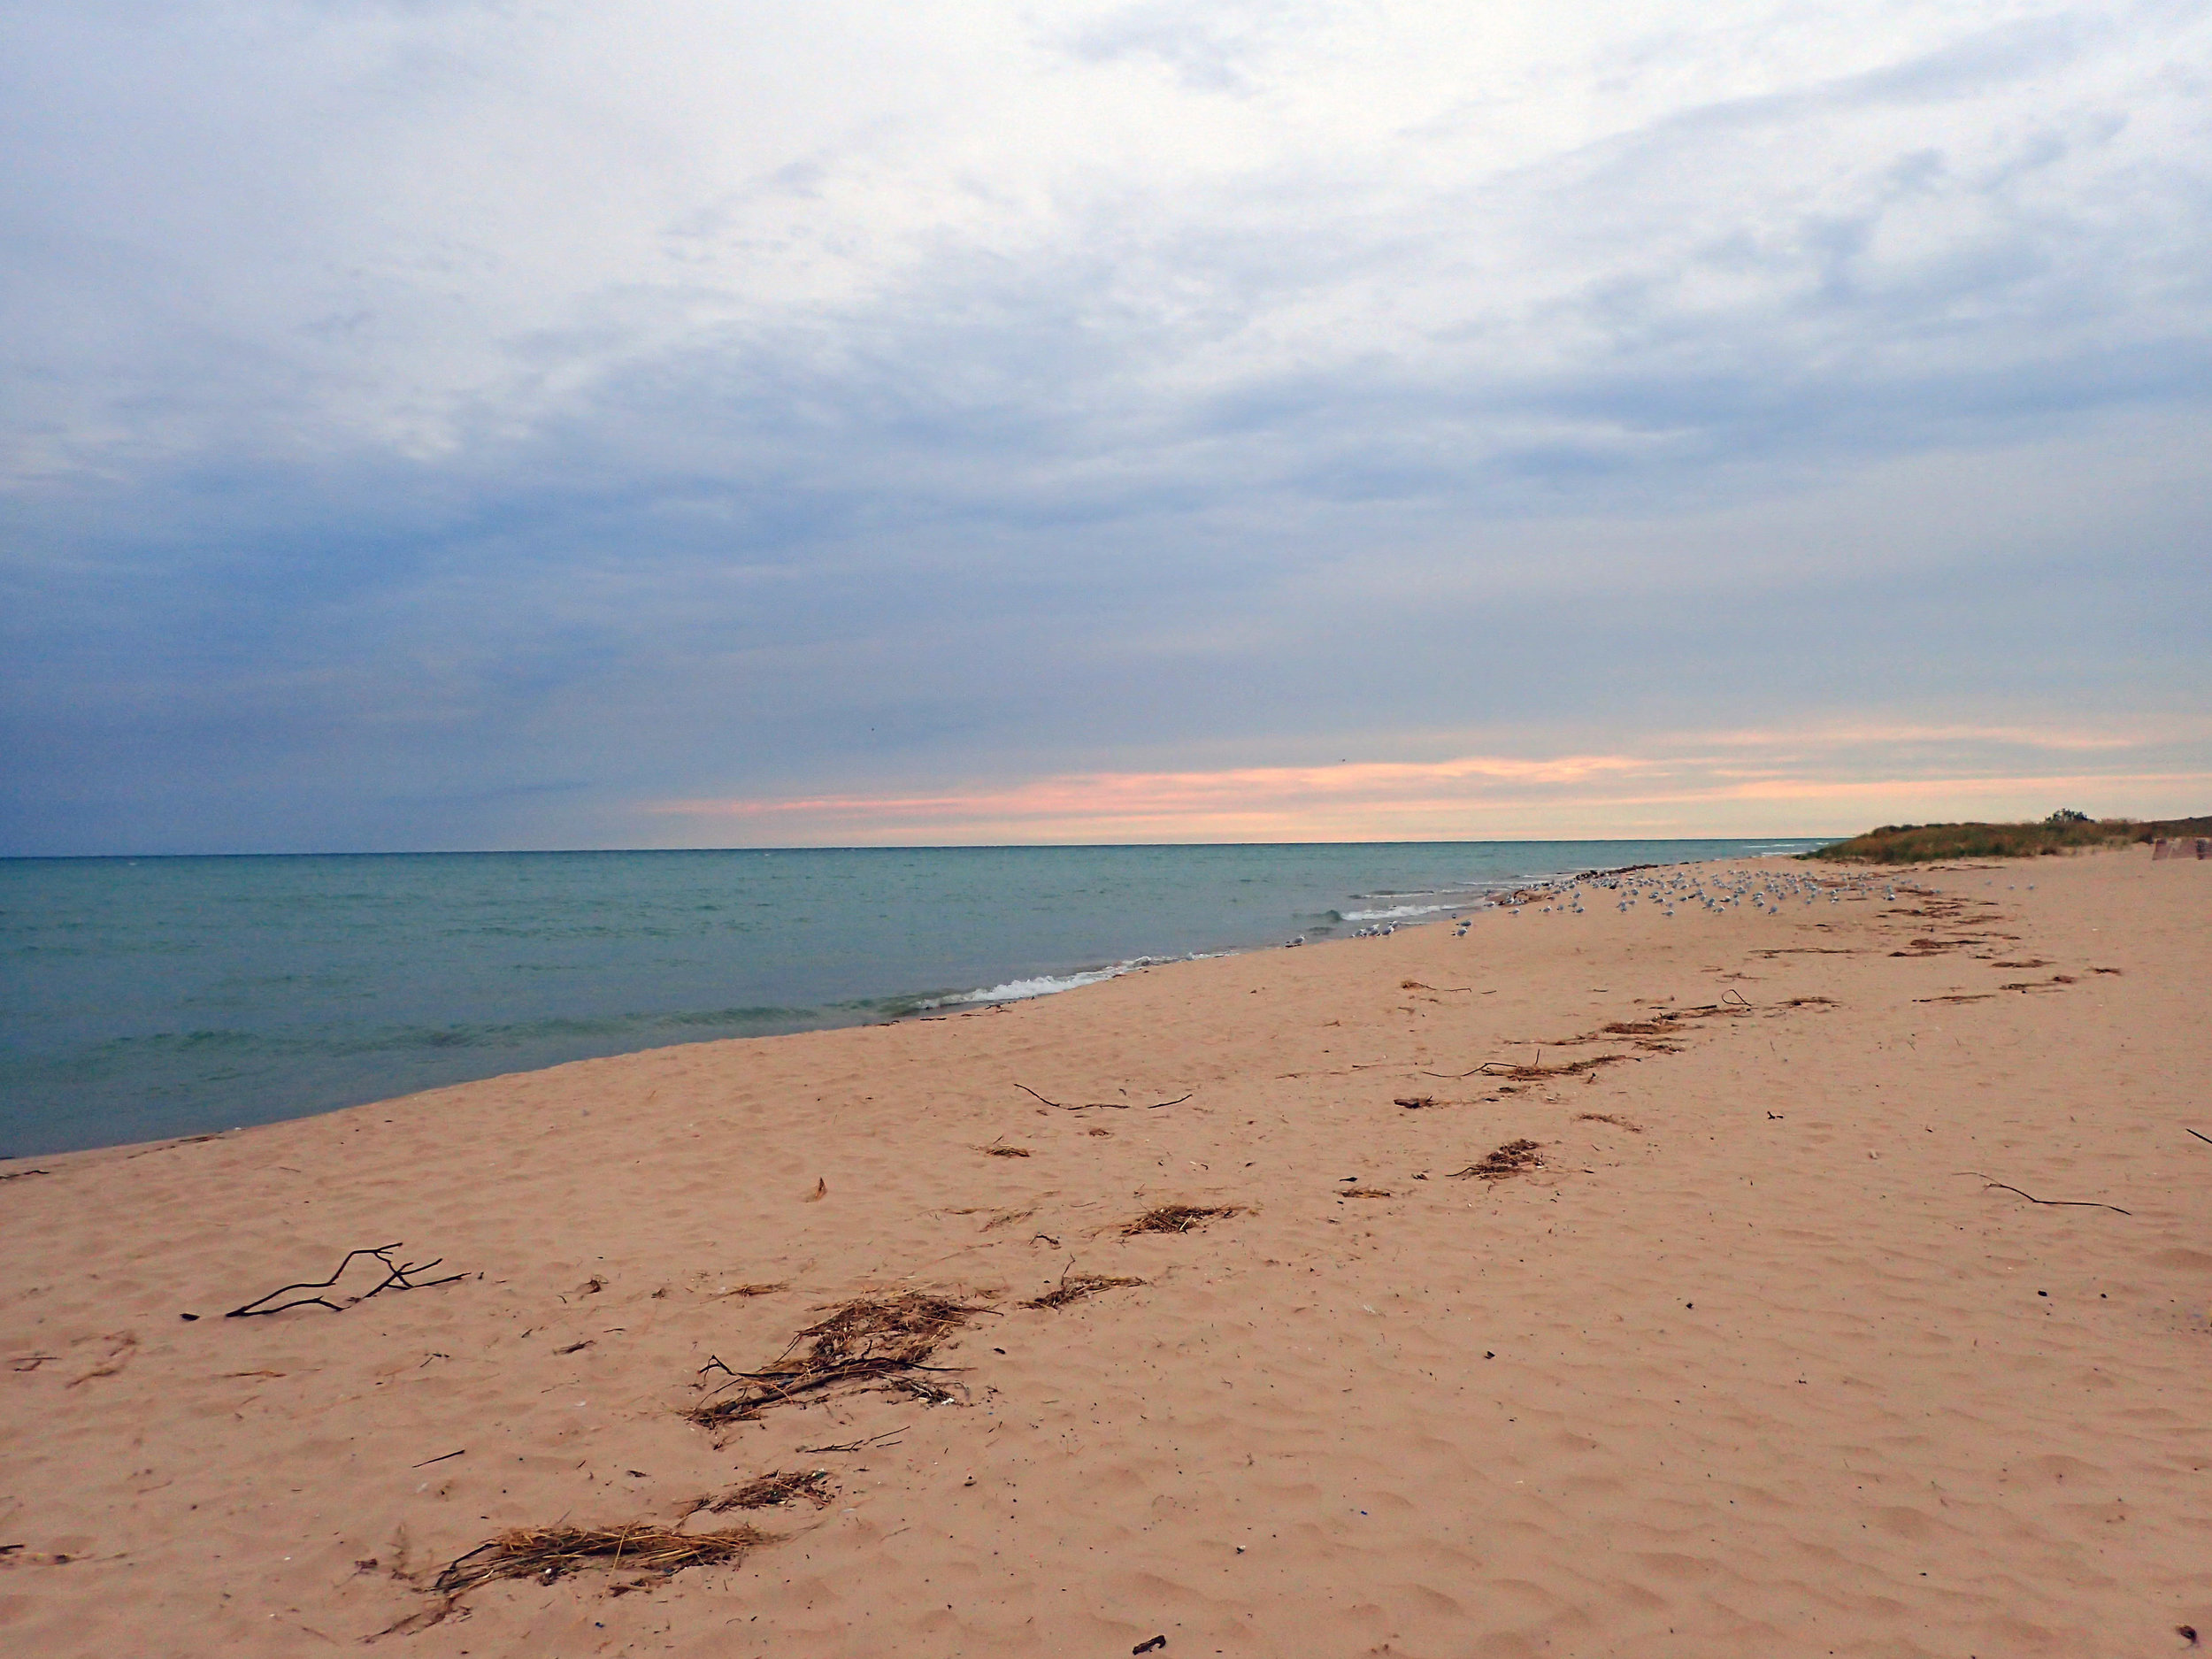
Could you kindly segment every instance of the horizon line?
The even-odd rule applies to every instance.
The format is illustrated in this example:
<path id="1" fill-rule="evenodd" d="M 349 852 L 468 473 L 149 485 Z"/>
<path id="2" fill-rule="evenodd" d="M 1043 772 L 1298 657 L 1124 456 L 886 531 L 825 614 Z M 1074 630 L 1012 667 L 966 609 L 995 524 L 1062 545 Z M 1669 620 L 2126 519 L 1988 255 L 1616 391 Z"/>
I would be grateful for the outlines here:
<path id="1" fill-rule="evenodd" d="M 607 854 L 784 853 L 841 851 L 879 853 L 924 851 L 1060 851 L 1163 849 L 1383 846 L 1531 846 L 1789 841 L 1833 842 L 1856 833 L 1773 832 L 1744 835 L 1311 838 L 1209 841 L 966 841 L 893 843 L 794 843 L 769 845 L 511 847 L 43 853 L 0 851 L 0 862 L 63 861 L 129 861 L 178 858 L 260 858 L 565 856 Z"/>

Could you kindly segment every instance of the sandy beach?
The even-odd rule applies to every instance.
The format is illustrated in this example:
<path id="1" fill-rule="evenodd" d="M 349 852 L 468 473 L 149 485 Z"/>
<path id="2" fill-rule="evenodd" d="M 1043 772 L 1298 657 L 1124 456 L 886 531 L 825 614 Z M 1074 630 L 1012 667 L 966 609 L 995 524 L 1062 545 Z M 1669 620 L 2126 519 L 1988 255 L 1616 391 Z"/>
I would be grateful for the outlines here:
<path id="1" fill-rule="evenodd" d="M 826 1655 L 2136 1655 L 2186 1652 L 2212 1624 L 2212 1152 L 2205 988 L 2212 866 L 2128 851 L 1895 872 L 1793 864 L 1733 867 L 1830 884 L 1813 904 L 1552 909 L 1142 971 L 1082 991 L 956 1017 L 593 1060 L 225 1136 L 0 1164 L 0 1646 L 22 1655 L 268 1654 Z M 730 1529 L 768 1534 L 734 1560 L 663 1575 L 628 1562 L 436 1588 L 442 1571 L 512 1528 Z M 802 1334 L 862 1298 L 934 1297 L 917 1363 L 803 1390 Z M 383 1271 L 358 1259 L 324 1306 L 223 1317 L 362 1248 L 388 1246 L 420 1284 L 354 1302 Z M 748 1509 L 729 1501 L 773 1472 L 803 1477 L 787 1502 Z M 1164 1233 L 1124 1228 L 1169 1204 L 1225 1212 Z"/>

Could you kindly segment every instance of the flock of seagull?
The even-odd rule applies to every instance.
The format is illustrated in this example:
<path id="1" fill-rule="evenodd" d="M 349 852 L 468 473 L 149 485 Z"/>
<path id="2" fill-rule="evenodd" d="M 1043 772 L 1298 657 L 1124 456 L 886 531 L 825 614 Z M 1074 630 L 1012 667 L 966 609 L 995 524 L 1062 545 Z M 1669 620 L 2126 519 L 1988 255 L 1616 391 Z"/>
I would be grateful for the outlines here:
<path id="1" fill-rule="evenodd" d="M 1860 877 L 1829 882 L 1790 870 L 1717 872 L 1594 874 L 1573 879 L 1529 897 L 1517 895 L 1502 908 L 1510 917 L 1532 910 L 1535 914 L 1586 915 L 1585 895 L 1594 902 L 1609 902 L 1622 914 L 1646 906 L 1670 918 L 1693 904 L 1716 916 L 1740 910 L 1747 903 L 1754 910 L 1779 916 L 1787 903 L 1806 907 L 1842 902 L 1846 897 L 1866 897 L 1878 886 L 1885 900 L 1896 900 L 1895 886 Z M 1456 922 L 1455 937 L 1466 937 L 1473 918 L 1463 915 Z"/>
<path id="2" fill-rule="evenodd" d="M 1495 908 L 1515 918 L 1532 909 L 1536 915 L 1586 915 L 1586 892 L 1597 902 L 1601 893 L 1622 914 L 1648 904 L 1667 918 L 1694 904 L 1714 915 L 1740 911 L 1747 902 L 1753 910 L 1780 916 L 1786 903 L 1813 908 L 1824 899 L 1829 904 L 1870 897 L 1878 888 L 1884 902 L 1895 902 L 1900 896 L 1893 879 L 1858 875 L 1825 880 L 1791 870 L 1724 870 L 1694 874 L 1676 871 L 1647 875 L 1632 872 L 1594 872 L 1536 889 L 1518 891 Z M 1362 926 L 1352 937 L 1376 938 L 1394 935 L 1397 923 Z M 1454 919 L 1455 938 L 1467 938 L 1474 916 L 1463 913 Z M 1286 942 L 1295 947 L 1308 942 L 1302 933 Z"/>

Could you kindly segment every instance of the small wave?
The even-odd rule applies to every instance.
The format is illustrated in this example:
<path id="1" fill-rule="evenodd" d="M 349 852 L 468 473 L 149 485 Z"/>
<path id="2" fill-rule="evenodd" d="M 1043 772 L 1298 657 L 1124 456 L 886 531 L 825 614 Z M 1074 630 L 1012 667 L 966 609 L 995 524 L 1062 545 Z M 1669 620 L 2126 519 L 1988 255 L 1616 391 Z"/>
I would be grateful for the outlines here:
<path id="1" fill-rule="evenodd" d="M 1431 915 L 1462 908 L 1459 904 L 1401 905 L 1379 910 L 1348 911 L 1341 914 L 1340 919 L 1348 922 L 1366 922 L 1402 920 L 1419 916 Z"/>
<path id="2" fill-rule="evenodd" d="M 994 987 L 926 999 L 918 1005 L 925 1010 L 954 1005 L 991 1003 L 1030 999 L 1103 982 L 1151 962 L 1151 958 L 1141 958 L 1097 970 L 1061 976 L 1042 976 L 1008 981 Z"/>

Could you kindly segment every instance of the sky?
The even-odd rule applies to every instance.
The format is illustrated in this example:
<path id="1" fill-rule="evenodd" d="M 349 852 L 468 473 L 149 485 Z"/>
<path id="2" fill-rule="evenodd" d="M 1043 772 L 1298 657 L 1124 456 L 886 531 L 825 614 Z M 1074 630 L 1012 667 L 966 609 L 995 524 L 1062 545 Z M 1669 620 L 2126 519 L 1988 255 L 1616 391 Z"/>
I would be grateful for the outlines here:
<path id="1" fill-rule="evenodd" d="M 0 854 L 1847 833 L 1884 821 L 2212 811 L 2212 1 L 1844 0 L 1072 0 L 1068 4 L 554 0 L 0 0 Z"/>

